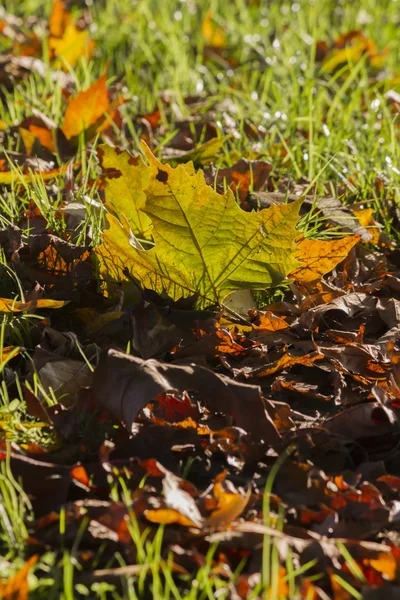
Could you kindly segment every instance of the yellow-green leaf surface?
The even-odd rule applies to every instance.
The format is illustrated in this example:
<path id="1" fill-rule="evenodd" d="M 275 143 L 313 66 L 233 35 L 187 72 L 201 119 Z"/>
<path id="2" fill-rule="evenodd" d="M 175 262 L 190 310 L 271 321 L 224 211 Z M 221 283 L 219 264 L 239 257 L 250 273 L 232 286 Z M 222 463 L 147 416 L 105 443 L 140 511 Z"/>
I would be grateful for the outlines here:
<path id="1" fill-rule="evenodd" d="M 151 238 L 151 220 L 143 211 L 146 199 L 143 189 L 149 182 L 149 169 L 140 158 L 132 156 L 126 151 L 103 144 L 98 149 L 97 153 L 102 169 L 102 176 L 106 197 L 106 207 L 108 211 L 129 227 L 134 235 L 139 238 Z"/>
<path id="2" fill-rule="evenodd" d="M 299 202 L 278 206 L 274 205 L 257 213 L 246 213 L 239 208 L 230 189 L 222 196 L 206 184 L 202 171 L 194 172 L 192 166 L 179 165 L 176 169 L 160 163 L 145 145 L 142 145 L 148 161 L 148 184 L 143 189 L 146 199 L 140 209 L 151 219 L 154 247 L 149 250 L 144 250 L 134 247 L 128 227 L 111 214 L 107 216 L 109 228 L 104 231 L 103 243 L 97 250 L 102 272 L 113 279 L 121 280 L 131 276 L 139 281 L 142 286 L 160 293 L 165 292 L 174 300 L 198 293 L 198 305 L 203 306 L 221 302 L 226 295 L 238 289 L 262 289 L 278 284 L 291 271 L 298 267 L 300 263 L 294 258 L 295 240 L 298 235 L 295 229 L 298 218 Z M 132 199 L 131 195 L 126 200 L 128 212 Z"/>
<path id="3" fill-rule="evenodd" d="M 46 299 L 39 299 L 35 301 L 24 302 L 20 302 L 9 298 L 0 298 L 0 312 L 4 313 L 19 312 L 23 312 L 28 310 L 32 310 L 41 308 L 54 309 L 60 308 L 66 305 L 69 301 L 61 301 Z"/>

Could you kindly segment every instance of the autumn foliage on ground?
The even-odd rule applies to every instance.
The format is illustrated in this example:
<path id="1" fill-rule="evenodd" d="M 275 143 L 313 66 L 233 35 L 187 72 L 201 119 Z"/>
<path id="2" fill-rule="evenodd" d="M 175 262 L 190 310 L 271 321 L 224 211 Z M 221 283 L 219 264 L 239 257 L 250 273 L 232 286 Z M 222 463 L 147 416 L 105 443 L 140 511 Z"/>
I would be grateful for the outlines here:
<path id="1" fill-rule="evenodd" d="M 318 173 L 310 167 L 313 133 L 311 121 L 296 126 L 294 146 L 301 139 L 304 172 L 290 147 L 291 139 L 276 133 L 268 150 L 261 150 L 267 129 L 248 113 L 237 127 L 237 110 L 205 90 L 176 99 L 170 89 L 158 94 L 152 110 L 131 112 L 135 102 L 123 77 L 114 72 L 113 56 L 101 56 L 89 3 L 53 1 L 46 16 L 17 17 L 4 10 L 0 15 L 0 98 L 3 106 L 38 78 L 47 81 L 40 108 L 21 99 L 0 121 L 1 250 L 0 279 L 0 365 L 2 393 L 0 421 L 0 596 L 9 600 L 42 597 L 53 588 L 56 598 L 242 598 L 333 600 L 396 598 L 400 591 L 399 497 L 400 317 L 400 262 L 395 232 L 398 209 L 392 183 L 381 174 L 373 174 L 374 198 L 364 198 L 362 174 L 356 170 L 319 182 L 337 158 L 329 155 Z M 331 114 L 361 69 L 395 123 L 400 103 L 398 73 L 385 67 L 390 48 L 380 47 L 360 30 L 350 30 L 335 38 L 312 41 L 313 60 L 321 79 L 339 89 L 321 123 L 325 134 Z M 205 72 L 214 68 L 241 74 L 240 54 L 218 14 L 206 10 L 197 26 L 201 42 L 197 49 Z M 262 3 L 250 0 L 242 4 L 256 15 Z M 233 145 L 243 137 L 250 146 Z"/>

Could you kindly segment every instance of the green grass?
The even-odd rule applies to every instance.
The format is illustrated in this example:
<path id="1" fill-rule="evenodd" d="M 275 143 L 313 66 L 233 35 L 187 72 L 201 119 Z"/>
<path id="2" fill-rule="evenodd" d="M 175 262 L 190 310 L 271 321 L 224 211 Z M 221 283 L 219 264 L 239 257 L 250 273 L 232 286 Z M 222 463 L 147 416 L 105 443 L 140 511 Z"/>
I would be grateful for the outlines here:
<path id="1" fill-rule="evenodd" d="M 91 34 L 97 45 L 93 61 L 82 60 L 71 73 L 77 90 L 84 89 L 107 69 L 109 87 L 118 84 L 127 101 L 123 108 L 124 128 L 115 132 L 117 144 L 137 152 L 139 137 L 135 127 L 138 117 L 159 108 L 164 126 L 163 136 L 157 140 L 160 149 L 167 147 L 181 120 L 201 115 L 215 123 L 223 145 L 215 160 L 218 167 L 233 165 L 241 156 L 272 161 L 278 181 L 303 181 L 312 193 L 335 194 L 345 203 L 368 202 L 391 239 L 400 240 L 393 221 L 400 196 L 398 116 L 388 105 L 385 95 L 399 71 L 400 45 L 398 41 L 399 9 L 398 2 L 364 0 L 351 3 L 331 0 L 256 2 L 241 0 L 185 1 L 163 0 L 97 0 L 86 4 L 92 19 Z M 121 588 L 112 584 L 79 582 L 79 566 L 75 556 L 79 546 L 79 536 L 73 549 L 63 549 L 60 530 L 60 553 L 43 553 L 29 577 L 33 598 L 133 598 L 140 598 L 149 592 L 161 600 L 229 598 L 229 581 L 209 577 L 214 549 L 210 550 L 205 564 L 195 576 L 190 593 L 187 582 L 172 577 L 169 558 L 161 560 L 162 528 L 152 541 L 140 538 L 133 516 L 129 527 L 136 547 L 140 548 L 138 574 L 121 578 Z M 27 543 L 32 516 L 31 503 L 9 471 L 8 462 L 1 462 L 0 483 L 1 510 L 0 515 L 1 575 L 15 573 L 28 555 Z M 56 211 L 63 198 L 39 180 L 22 185 L 11 153 L 22 149 L 19 134 L 5 137 L 4 148 L 15 176 L 15 184 L 0 191 L 0 229 L 19 222 L 21 214 L 33 200 L 55 234 L 62 236 L 67 225 Z M 8 127 L 20 123 L 34 108 L 61 125 L 65 106 L 59 83 L 54 84 L 49 73 L 45 78 L 35 73 L 1 95 L 0 118 Z M 332 73 L 325 73 L 316 59 L 316 43 L 321 40 L 330 43 L 346 31 L 359 28 L 375 41 L 379 50 L 389 47 L 382 78 L 378 79 L 366 60 L 346 64 Z M 23 444 L 33 442 L 49 448 L 59 442 L 52 432 L 27 415 L 25 401 L 18 379 L 11 395 L 5 383 L 14 373 L 4 365 L 0 397 L 0 437 Z M 76 235 L 76 243 L 84 244 L 90 231 L 91 244 L 99 244 L 103 213 L 89 202 L 100 199 L 94 180 L 98 172 L 94 152 L 96 142 L 86 149 L 82 140 L 79 157 L 82 161 L 76 180 L 78 186 L 75 201 L 86 206 L 86 215 Z M 36 315 L 2 316 L 0 347 L 18 345 L 24 349 L 20 359 L 28 362 L 35 346 L 36 332 L 41 318 Z M 204 42 L 200 26 L 208 8 L 226 33 L 228 55 L 204 61 Z M 39 0 L 2 1 L 3 10 L 23 18 L 33 15 L 48 18 L 52 3 Z M 269 588 L 276 589 L 280 561 L 272 538 L 264 539 L 263 577 Z M 24 293 L 15 274 L 9 271 L 3 258 L 0 274 L 1 295 L 24 300 Z M 301 569 L 289 557 L 286 567 L 291 598 L 295 598 Z M 301 230 L 309 235 L 320 233 L 320 219 L 307 217 L 302 221 Z M 34 377 L 32 391 L 40 391 L 48 407 L 59 399 L 42 387 L 39 377 Z M 187 95 L 204 95 L 205 103 L 194 111 L 184 102 Z M 355 599 L 361 596 L 347 581 L 336 579 Z M 356 577 L 357 566 L 342 548 L 343 557 Z M 246 134 L 249 124 L 259 131 L 256 141 Z M 10 41 L 0 37 L 0 52 L 10 48 Z M 117 555 L 111 567 L 124 567 L 124 558 Z M 269 487 L 265 495 L 265 511 L 269 520 Z M 121 489 L 110 491 L 112 499 L 121 495 Z M 384 181 L 383 191 L 376 186 L 377 177 Z M 26 241 L 31 233 L 29 222 L 24 233 Z M 285 516 L 281 514 L 276 527 L 281 527 Z M 166 97 L 173 110 L 166 110 Z"/>

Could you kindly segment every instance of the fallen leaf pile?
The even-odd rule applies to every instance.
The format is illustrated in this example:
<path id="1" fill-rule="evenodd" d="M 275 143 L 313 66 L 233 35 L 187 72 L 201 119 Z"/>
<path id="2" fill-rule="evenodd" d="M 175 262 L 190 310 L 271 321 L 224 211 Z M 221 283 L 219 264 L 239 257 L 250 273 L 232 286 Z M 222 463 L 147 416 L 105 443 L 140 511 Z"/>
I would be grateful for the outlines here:
<path id="1" fill-rule="evenodd" d="M 55 79 L 65 102 L 58 122 L 31 106 L 22 119 L 0 125 L 0 191 L 17 197 L 13 222 L 0 212 L 0 313 L 2 317 L 0 367 L 5 402 L 0 411 L 0 554 L 0 597 L 26 599 L 35 578 L 45 577 L 51 552 L 57 565 L 72 560 L 74 584 L 82 591 L 101 583 L 120 586 L 132 581 L 148 594 L 154 573 L 183 593 L 202 570 L 235 600 L 249 598 L 292 599 L 294 586 L 298 597 L 311 600 L 398 597 L 400 566 L 400 258 L 369 202 L 341 203 L 339 185 L 318 193 L 313 181 L 282 176 L 286 143 L 275 147 L 276 162 L 252 152 L 221 162 L 221 150 L 239 128 L 226 108 L 223 123 L 216 123 L 217 101 L 205 95 L 185 97 L 186 117 L 176 118 L 177 108 L 166 92 L 153 113 L 137 114 L 128 128 L 124 110 L 133 104 L 121 82 L 103 70 L 81 87 L 70 73 L 94 56 L 95 44 L 84 21 L 75 19 L 62 0 L 54 0 L 50 19 L 41 23 L 44 39 L 4 12 L 0 33 L 7 50 L 0 57 L 1 97 L 35 72 Z M 322 76 L 340 76 L 340 69 L 364 60 L 374 79 L 387 54 L 357 30 L 348 32 L 329 44 L 317 43 L 317 62 Z M 233 42 L 210 10 L 201 24 L 203 61 L 237 68 Z M 249 120 L 243 123 L 244 134 L 256 144 L 265 132 Z M 16 540 L 9 507 L 14 501 L 21 512 L 20 539 Z M 3 578 L 1 568 L 11 569 L 10 544 L 18 548 L 19 567 Z M 303 224 L 315 214 L 321 220 L 313 232 Z M 145 550 L 150 546 L 160 551 L 150 564 Z M 48 60 L 43 62 L 43 44 L 47 44 Z"/>

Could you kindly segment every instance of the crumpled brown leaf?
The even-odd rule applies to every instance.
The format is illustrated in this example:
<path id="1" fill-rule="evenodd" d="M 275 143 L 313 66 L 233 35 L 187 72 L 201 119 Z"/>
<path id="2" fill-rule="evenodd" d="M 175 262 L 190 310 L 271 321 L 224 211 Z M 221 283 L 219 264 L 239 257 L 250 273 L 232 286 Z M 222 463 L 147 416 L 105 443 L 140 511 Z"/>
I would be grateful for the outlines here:
<path id="1" fill-rule="evenodd" d="M 101 354 L 99 363 L 94 373 L 93 388 L 97 402 L 125 423 L 127 427 L 131 428 L 140 410 L 160 393 L 171 390 L 188 391 L 195 391 L 199 393 L 207 407 L 214 412 L 221 412 L 233 417 L 238 425 L 254 436 L 273 445 L 279 444 L 280 437 L 274 424 L 266 412 L 259 387 L 241 383 L 214 372 L 205 367 L 193 364 L 170 364 L 153 359 L 145 360 L 112 349 Z"/>

